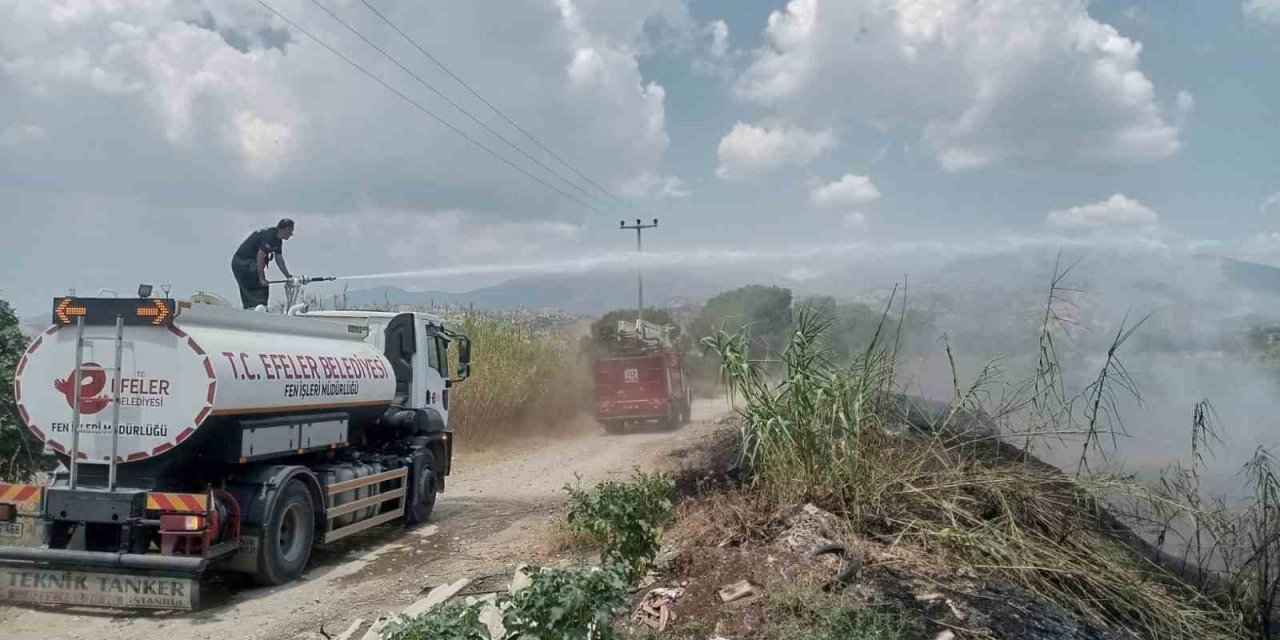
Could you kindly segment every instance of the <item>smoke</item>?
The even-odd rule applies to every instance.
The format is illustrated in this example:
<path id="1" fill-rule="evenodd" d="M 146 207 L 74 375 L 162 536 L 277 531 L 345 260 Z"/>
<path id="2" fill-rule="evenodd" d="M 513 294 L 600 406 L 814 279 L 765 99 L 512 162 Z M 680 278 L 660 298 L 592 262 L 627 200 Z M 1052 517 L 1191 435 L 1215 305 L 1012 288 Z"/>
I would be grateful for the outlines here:
<path id="1" fill-rule="evenodd" d="M 1272 328 L 1280 327 L 1280 270 L 1259 266 L 1253 271 L 1241 271 L 1237 263 L 1166 245 L 1145 250 L 1093 248 L 1085 252 L 1064 250 L 1062 256 L 1029 247 L 1017 252 L 951 261 L 944 269 L 912 277 L 913 308 L 926 310 L 935 320 L 934 336 L 946 336 L 956 358 L 962 387 L 992 360 L 1002 369 L 1004 382 L 1011 385 L 1034 376 L 1040 346 L 1038 336 L 1054 271 L 1070 268 L 1053 311 L 1061 317 L 1054 344 L 1068 391 L 1082 391 L 1095 379 L 1119 330 L 1142 323 L 1117 354 L 1137 396 L 1116 387 L 1114 420 L 1102 421 L 1119 432 L 1114 442 L 1104 437 L 1105 456 L 1091 455 L 1092 465 L 1111 465 L 1149 477 L 1176 463 L 1189 467 L 1194 404 L 1207 399 L 1214 407 L 1220 442 L 1205 460 L 1204 487 L 1211 493 L 1237 497 L 1245 492 L 1237 473 L 1258 446 L 1280 445 L 1280 430 L 1274 429 L 1280 412 L 1280 359 L 1272 359 L 1267 345 Z M 949 362 L 940 342 L 921 346 L 906 365 L 913 390 L 944 400 L 954 394 Z M 1041 455 L 1065 468 L 1074 469 L 1084 442 L 1069 436 L 1062 441 L 1042 441 Z M 996 397 L 1009 389 L 996 384 L 990 391 Z"/>

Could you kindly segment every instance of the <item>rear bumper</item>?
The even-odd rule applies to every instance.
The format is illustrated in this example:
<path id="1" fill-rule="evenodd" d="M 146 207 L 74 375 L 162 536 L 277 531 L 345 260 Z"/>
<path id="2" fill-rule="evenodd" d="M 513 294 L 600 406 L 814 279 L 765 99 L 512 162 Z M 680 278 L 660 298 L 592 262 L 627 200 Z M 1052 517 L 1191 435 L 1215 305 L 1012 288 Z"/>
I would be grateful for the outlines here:
<path id="1" fill-rule="evenodd" d="M 179 556 L 167 556 L 156 554 L 136 554 L 19 547 L 0 547 L 0 564 L 11 566 L 23 563 L 39 566 L 57 566 L 61 568 L 154 571 L 195 576 L 203 572 L 208 567 L 208 559 L 201 557 Z"/>
<path id="2" fill-rule="evenodd" d="M 179 557 L 53 549 L 0 547 L 0 602 L 42 605 L 191 610 L 199 606 L 199 574 L 208 565 L 205 558 Z"/>
<path id="3" fill-rule="evenodd" d="M 665 401 L 659 404 L 652 401 L 645 400 L 630 402 L 616 402 L 606 405 L 596 405 L 595 416 L 598 421 L 630 421 L 666 419 L 668 412 L 669 404 Z"/>

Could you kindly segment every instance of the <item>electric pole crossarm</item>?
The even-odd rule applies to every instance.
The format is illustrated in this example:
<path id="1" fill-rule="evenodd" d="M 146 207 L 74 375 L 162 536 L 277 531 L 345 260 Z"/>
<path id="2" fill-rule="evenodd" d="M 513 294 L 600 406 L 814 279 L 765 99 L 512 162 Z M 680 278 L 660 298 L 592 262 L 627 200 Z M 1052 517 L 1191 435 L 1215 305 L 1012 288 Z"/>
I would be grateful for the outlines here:
<path id="1" fill-rule="evenodd" d="M 627 225 L 625 221 L 620 221 L 620 229 L 627 230 L 636 230 L 637 250 L 638 257 L 642 252 L 642 231 L 658 227 L 658 219 L 654 218 L 651 224 L 645 224 L 639 219 L 636 220 L 634 225 Z M 643 330 L 643 311 L 644 307 L 643 288 L 643 272 L 642 265 L 638 260 L 637 265 L 637 282 L 638 304 L 637 330 L 641 332 L 641 336 L 644 337 Z"/>

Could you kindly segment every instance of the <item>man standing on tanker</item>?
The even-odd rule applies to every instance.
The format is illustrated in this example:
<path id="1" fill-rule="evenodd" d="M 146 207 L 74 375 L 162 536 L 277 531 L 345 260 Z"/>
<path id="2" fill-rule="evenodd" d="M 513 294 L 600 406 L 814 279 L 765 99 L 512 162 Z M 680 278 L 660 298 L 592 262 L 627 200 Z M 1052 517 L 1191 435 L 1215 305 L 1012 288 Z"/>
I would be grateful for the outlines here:
<path id="1" fill-rule="evenodd" d="M 245 309 L 252 309 L 260 305 L 266 306 L 269 298 L 269 286 L 266 277 L 266 268 L 272 259 L 276 260 L 279 268 L 286 278 L 292 279 L 282 254 L 283 242 L 291 237 L 294 231 L 294 223 L 291 219 L 285 218 L 279 221 L 275 227 L 269 227 L 252 232 L 237 249 L 232 260 L 232 272 L 239 286 L 242 304 Z"/>

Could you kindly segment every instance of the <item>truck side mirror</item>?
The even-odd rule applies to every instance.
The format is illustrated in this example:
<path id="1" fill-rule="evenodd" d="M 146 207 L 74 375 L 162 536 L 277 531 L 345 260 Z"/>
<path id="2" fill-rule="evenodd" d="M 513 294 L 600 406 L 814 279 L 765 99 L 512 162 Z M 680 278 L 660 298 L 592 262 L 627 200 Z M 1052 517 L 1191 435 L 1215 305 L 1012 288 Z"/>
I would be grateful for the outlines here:
<path id="1" fill-rule="evenodd" d="M 459 353 L 458 356 L 458 370 L 457 368 L 458 377 L 454 380 L 459 382 L 468 378 L 470 373 L 471 345 L 469 338 L 465 336 L 457 336 Z"/>

